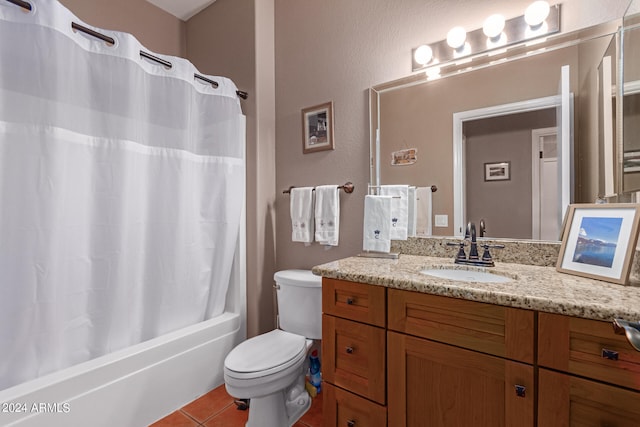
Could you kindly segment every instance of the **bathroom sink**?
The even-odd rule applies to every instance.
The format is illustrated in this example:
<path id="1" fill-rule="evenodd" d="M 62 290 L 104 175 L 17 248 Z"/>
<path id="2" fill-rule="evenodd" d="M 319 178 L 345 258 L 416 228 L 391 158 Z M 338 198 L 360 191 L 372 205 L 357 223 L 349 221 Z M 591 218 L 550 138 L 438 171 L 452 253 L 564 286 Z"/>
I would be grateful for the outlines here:
<path id="1" fill-rule="evenodd" d="M 419 273 L 445 279 L 466 282 L 500 283 L 505 283 L 511 281 L 511 278 L 483 271 L 461 269 L 441 268 L 424 269 Z"/>

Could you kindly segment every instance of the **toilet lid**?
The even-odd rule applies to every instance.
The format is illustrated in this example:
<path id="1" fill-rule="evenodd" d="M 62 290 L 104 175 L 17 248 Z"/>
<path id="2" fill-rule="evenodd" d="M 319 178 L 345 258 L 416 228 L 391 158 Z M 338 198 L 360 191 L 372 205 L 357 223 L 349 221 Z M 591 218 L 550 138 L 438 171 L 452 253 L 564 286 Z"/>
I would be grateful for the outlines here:
<path id="1" fill-rule="evenodd" d="M 302 356 L 306 356 L 306 338 L 302 336 L 276 329 L 270 332 L 254 337 L 243 342 L 233 349 L 228 355 L 225 360 L 225 367 L 230 370 L 241 373 L 249 373 L 266 371 L 279 366 L 294 363 Z"/>

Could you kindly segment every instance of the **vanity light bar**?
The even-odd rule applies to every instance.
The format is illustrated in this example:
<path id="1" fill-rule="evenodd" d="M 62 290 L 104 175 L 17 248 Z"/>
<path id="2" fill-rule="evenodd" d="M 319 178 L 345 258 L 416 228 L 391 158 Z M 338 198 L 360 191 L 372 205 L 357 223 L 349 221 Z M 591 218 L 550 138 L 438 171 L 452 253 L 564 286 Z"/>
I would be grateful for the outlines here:
<path id="1" fill-rule="evenodd" d="M 416 51 L 420 49 L 424 52 L 426 45 L 412 49 L 412 71 L 427 70 L 432 67 L 442 67 L 451 62 L 470 61 L 475 57 L 494 51 L 523 44 L 528 41 L 560 32 L 560 4 L 549 7 L 549 14 L 544 22 L 532 28 L 525 20 L 525 14 L 505 21 L 504 28 L 501 35 L 492 39 L 485 35 L 482 28 L 466 33 L 466 39 L 463 45 L 458 49 L 451 48 L 446 39 L 429 45 L 432 54 L 430 61 L 425 64 L 418 63 L 415 58 Z"/>

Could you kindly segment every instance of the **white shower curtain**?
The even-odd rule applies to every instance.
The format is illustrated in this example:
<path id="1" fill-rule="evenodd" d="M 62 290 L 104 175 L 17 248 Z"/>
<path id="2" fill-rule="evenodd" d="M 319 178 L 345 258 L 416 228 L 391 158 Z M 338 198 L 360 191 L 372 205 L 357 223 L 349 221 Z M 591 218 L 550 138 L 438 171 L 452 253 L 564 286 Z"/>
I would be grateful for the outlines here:
<path id="1" fill-rule="evenodd" d="M 209 77 L 218 87 L 193 77 L 197 70 L 185 59 L 163 56 L 171 68 L 141 57 L 140 50 L 147 52 L 130 34 L 94 29 L 114 39 L 114 46 L 71 28 L 72 21 L 89 28 L 55 0 L 30 0 L 30 12 L 6 0 L 0 0 L 0 390 L 210 318 L 223 311 L 238 236 L 244 197 L 244 121 L 234 83 L 223 77 Z"/>

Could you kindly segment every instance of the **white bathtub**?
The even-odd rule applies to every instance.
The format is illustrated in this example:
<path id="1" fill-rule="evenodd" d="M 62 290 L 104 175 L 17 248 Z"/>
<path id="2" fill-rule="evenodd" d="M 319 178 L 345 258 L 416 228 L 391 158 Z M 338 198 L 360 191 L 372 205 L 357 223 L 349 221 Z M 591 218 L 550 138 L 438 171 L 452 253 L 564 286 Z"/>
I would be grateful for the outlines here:
<path id="1" fill-rule="evenodd" d="M 238 313 L 225 313 L 220 316 L 140 344 L 37 379 L 0 392 L 0 425 L 34 426 L 146 426 L 161 418 L 223 383 L 223 364 L 226 354 L 238 343 L 242 321 Z"/>
<path id="2" fill-rule="evenodd" d="M 223 360 L 233 347 L 246 338 L 246 284 L 244 242 L 244 230 L 242 230 L 233 275 L 226 300 L 226 310 L 222 315 L 139 344 L 0 391 L 0 426 L 40 427 L 44 426 L 81 427 L 144 427 L 160 419 L 223 383 Z"/>

